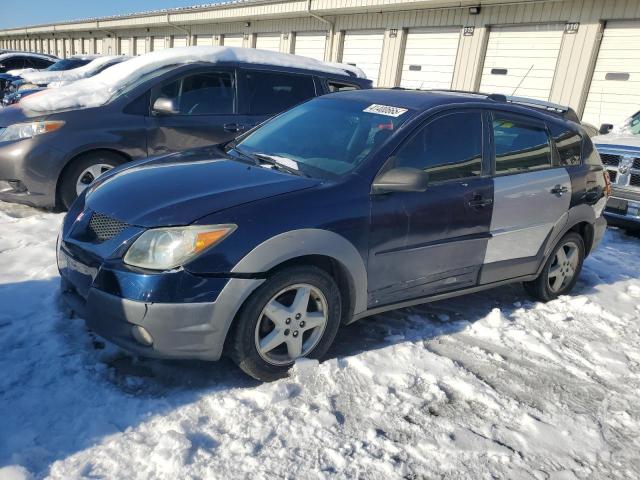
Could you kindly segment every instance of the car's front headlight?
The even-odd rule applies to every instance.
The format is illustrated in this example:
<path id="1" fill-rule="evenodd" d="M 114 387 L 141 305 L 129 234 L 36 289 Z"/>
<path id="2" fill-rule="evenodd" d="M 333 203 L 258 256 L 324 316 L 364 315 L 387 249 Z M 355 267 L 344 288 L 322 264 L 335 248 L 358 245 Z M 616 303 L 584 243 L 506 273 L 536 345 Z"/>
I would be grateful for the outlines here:
<path id="1" fill-rule="evenodd" d="M 194 226 L 161 228 L 147 230 L 141 236 L 137 238 L 128 250 L 124 258 L 124 262 L 129 265 L 152 270 L 169 270 L 185 264 L 207 249 L 219 243 L 236 229 L 237 225 L 226 225 Z"/>
<path id="2" fill-rule="evenodd" d="M 17 140 L 34 137 L 35 136 L 55 131 L 61 128 L 66 123 L 62 121 L 41 121 L 43 122 L 20 123 L 10 125 L 0 132 L 0 142 Z"/>

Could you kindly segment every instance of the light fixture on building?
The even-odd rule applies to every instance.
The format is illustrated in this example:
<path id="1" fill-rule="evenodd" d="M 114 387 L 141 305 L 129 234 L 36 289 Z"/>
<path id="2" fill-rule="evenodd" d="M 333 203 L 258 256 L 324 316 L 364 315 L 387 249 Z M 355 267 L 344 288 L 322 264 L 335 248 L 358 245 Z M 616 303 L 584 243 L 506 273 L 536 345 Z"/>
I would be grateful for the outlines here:
<path id="1" fill-rule="evenodd" d="M 471 6 L 473 7 L 469 7 L 469 14 L 472 15 L 477 15 L 480 13 L 481 7 L 479 6 Z"/>
<path id="2" fill-rule="evenodd" d="M 245 22 L 245 27 L 249 27 L 251 26 L 251 22 Z"/>

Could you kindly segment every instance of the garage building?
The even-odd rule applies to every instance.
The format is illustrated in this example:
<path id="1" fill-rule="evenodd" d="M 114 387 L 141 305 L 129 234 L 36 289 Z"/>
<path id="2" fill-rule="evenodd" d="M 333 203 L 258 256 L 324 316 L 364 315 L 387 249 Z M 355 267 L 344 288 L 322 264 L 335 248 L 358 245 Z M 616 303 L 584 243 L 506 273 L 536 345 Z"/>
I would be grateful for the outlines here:
<path id="1" fill-rule="evenodd" d="M 329 61 L 349 63 L 360 67 L 377 86 L 428 89 L 456 89 L 525 96 L 572 106 L 588 122 L 595 124 L 620 122 L 640 109 L 640 0 L 496 0 L 474 1 L 426 0 L 235 0 L 210 5 L 0 30 L 0 48 L 40 51 L 64 57 L 80 53 L 102 53 L 138 55 L 153 51 L 190 45 L 224 45 L 286 52 Z"/>

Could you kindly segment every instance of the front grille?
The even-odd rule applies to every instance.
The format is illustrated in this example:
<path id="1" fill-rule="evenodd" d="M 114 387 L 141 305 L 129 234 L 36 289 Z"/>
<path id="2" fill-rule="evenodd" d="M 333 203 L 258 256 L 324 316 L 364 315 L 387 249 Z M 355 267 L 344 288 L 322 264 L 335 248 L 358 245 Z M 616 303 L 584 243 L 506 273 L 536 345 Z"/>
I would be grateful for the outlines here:
<path id="1" fill-rule="evenodd" d="M 615 183 L 617 179 L 617 172 L 613 170 L 607 170 L 611 183 Z"/>
<path id="2" fill-rule="evenodd" d="M 633 166 L 634 169 L 640 169 L 640 157 L 634 159 Z"/>
<path id="3" fill-rule="evenodd" d="M 631 174 L 629 185 L 640 187 L 640 174 Z"/>
<path id="4" fill-rule="evenodd" d="M 88 232 L 92 237 L 101 242 L 112 239 L 128 227 L 126 223 L 120 221 L 103 214 L 96 212 L 92 214 L 88 227 Z"/>
<path id="5" fill-rule="evenodd" d="M 604 165 L 613 166 L 618 166 L 620 162 L 621 157 L 620 155 L 606 154 L 601 154 L 601 158 Z"/>

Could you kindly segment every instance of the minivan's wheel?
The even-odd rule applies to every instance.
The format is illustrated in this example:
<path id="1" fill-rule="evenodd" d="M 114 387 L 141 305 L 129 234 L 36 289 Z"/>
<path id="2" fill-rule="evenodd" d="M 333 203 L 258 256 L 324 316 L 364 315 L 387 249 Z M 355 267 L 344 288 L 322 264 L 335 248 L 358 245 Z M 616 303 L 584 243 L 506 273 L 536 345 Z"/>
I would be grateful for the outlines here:
<path id="1" fill-rule="evenodd" d="M 107 152 L 94 152 L 82 156 L 74 161 L 66 170 L 63 175 L 60 185 L 59 198 L 61 205 L 64 209 L 68 209 L 76 198 L 103 173 L 121 164 L 123 160 L 120 156 Z"/>
<path id="2" fill-rule="evenodd" d="M 236 318 L 235 330 L 231 339 L 231 356 L 241 369 L 251 376 L 262 381 L 271 381 L 285 376 L 295 360 L 302 357 L 319 358 L 325 353 L 333 341 L 340 325 L 341 313 L 341 296 L 335 281 L 324 271 L 316 267 L 308 266 L 299 266 L 281 270 L 272 276 L 251 295 Z"/>
<path id="3" fill-rule="evenodd" d="M 525 289 L 534 297 L 542 301 L 549 301 L 569 292 L 572 290 L 576 283 L 583 264 L 585 253 L 584 243 L 582 237 L 576 233 L 570 232 L 563 237 L 558 243 L 552 252 L 539 277 L 535 280 L 531 282 L 524 282 Z"/>

